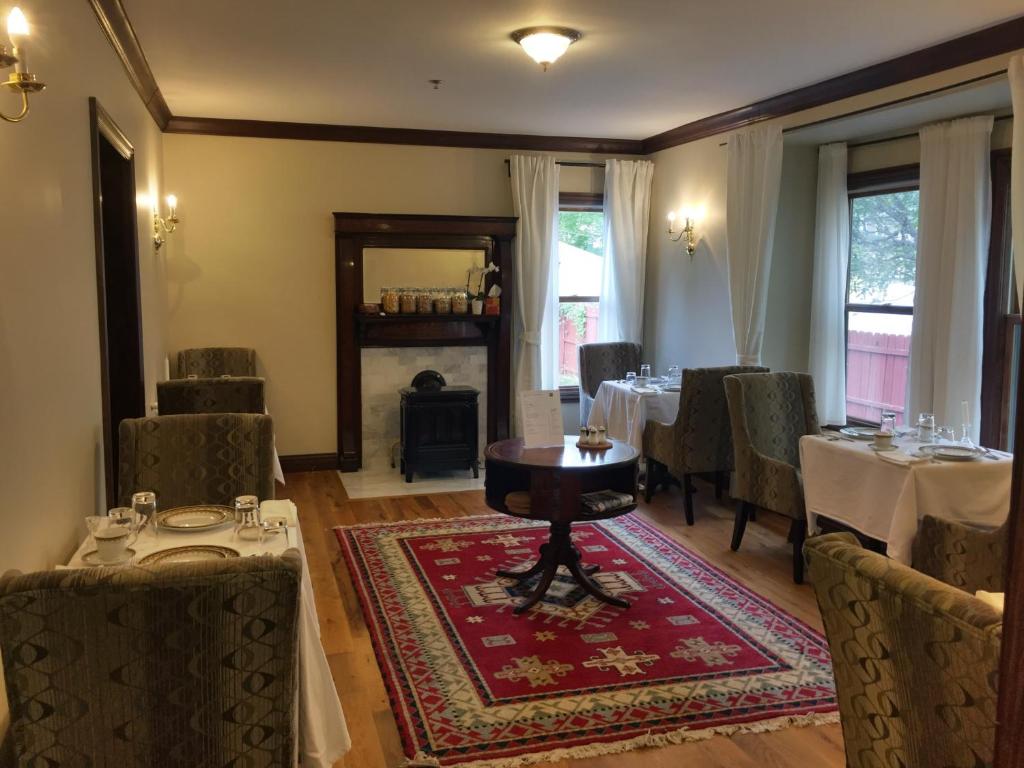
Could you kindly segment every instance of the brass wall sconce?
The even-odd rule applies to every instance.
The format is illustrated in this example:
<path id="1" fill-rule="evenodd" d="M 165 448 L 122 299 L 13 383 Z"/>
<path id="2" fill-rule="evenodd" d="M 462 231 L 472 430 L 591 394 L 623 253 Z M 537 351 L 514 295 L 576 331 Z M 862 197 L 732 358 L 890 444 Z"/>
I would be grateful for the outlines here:
<path id="1" fill-rule="evenodd" d="M 45 84 L 38 81 L 36 75 L 28 72 L 24 39 L 29 36 L 30 30 L 27 20 L 20 8 L 14 7 L 8 16 L 7 29 L 13 47 L 10 53 L 5 45 L 0 44 L 0 69 L 15 65 L 15 72 L 10 74 L 7 80 L 0 84 L 21 94 L 22 108 L 18 115 L 10 116 L 0 112 L 0 118 L 8 122 L 19 122 L 25 118 L 29 111 L 29 94 L 41 91 L 45 88 Z"/>
<path id="2" fill-rule="evenodd" d="M 675 228 L 675 223 L 677 216 L 676 211 L 671 211 L 668 215 L 668 228 L 667 233 L 671 242 L 678 242 L 685 237 L 685 246 L 687 254 L 692 258 L 695 252 L 697 243 L 696 230 L 696 223 L 697 215 L 696 211 L 684 210 L 680 212 L 679 216 L 683 221 L 683 226 L 678 232 Z"/>
<path id="3" fill-rule="evenodd" d="M 176 195 L 168 194 L 165 199 L 168 209 L 168 216 L 165 218 L 160 216 L 159 208 L 155 205 L 153 211 L 153 220 L 154 242 L 155 248 L 158 252 L 166 241 L 164 234 L 169 235 L 174 232 L 179 221 L 176 213 L 177 203 Z"/>

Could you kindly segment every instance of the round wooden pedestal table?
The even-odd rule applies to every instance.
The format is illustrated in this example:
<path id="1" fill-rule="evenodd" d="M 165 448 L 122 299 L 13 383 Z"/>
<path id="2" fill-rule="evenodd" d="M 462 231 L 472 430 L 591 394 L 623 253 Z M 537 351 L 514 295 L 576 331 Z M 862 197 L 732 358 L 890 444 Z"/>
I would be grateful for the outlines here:
<path id="1" fill-rule="evenodd" d="M 604 602 L 624 608 L 629 607 L 629 601 L 605 593 L 591 577 L 599 566 L 583 566 L 581 554 L 571 540 L 571 523 L 607 519 L 631 512 L 636 508 L 639 452 L 627 443 L 617 441 L 607 450 L 587 450 L 576 446 L 577 436 L 565 436 L 563 446 L 526 449 L 519 438 L 500 441 L 487 446 L 485 453 L 485 493 L 488 506 L 502 513 L 526 519 L 550 522 L 550 540 L 541 546 L 537 562 L 525 571 L 497 571 L 497 575 L 522 581 L 539 576 L 536 586 L 526 599 L 513 610 L 519 615 L 541 600 L 551 584 L 560 565 L 564 565 L 577 583 L 589 594 Z M 631 495 L 635 503 L 602 512 L 593 512 L 581 503 L 581 494 L 609 490 Z M 528 494 L 529 503 L 507 504 L 509 493 L 517 500 Z"/>

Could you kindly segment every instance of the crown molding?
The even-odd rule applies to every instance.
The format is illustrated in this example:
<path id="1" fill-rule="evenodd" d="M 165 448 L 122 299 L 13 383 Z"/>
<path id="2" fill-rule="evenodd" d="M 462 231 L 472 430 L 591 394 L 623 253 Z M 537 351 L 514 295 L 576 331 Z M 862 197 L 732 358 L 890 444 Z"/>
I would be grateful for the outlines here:
<path id="1" fill-rule="evenodd" d="M 131 82 L 159 128 L 164 130 L 171 118 L 171 112 L 156 82 L 140 43 L 132 26 L 121 0 L 88 0 L 90 6 L 93 10 L 103 31 L 123 64 Z"/>
<path id="2" fill-rule="evenodd" d="M 643 154 L 643 141 L 638 139 L 622 139 L 472 132 L 341 125 L 173 116 L 164 130 L 169 133 L 285 139 L 475 148 L 637 155 Z"/>
<path id="3" fill-rule="evenodd" d="M 739 128 L 755 122 L 776 118 L 923 77 L 1005 53 L 1024 48 L 1024 15 L 1003 23 L 842 75 L 688 123 L 644 140 L 644 155 Z"/>

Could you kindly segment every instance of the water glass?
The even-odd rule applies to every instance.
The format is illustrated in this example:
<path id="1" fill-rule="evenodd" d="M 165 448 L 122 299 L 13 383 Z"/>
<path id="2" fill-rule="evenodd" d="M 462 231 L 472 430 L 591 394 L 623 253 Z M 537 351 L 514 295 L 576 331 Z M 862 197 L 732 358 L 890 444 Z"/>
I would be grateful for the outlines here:
<path id="1" fill-rule="evenodd" d="M 896 414 L 891 411 L 881 411 L 880 428 L 879 432 L 886 434 L 895 435 L 896 431 Z"/>
<path id="2" fill-rule="evenodd" d="M 681 370 L 679 366 L 674 365 L 669 367 L 668 372 L 668 378 L 670 383 L 674 383 L 678 382 L 681 378 Z"/>
<path id="3" fill-rule="evenodd" d="M 141 491 L 133 494 L 131 498 L 131 507 L 138 522 L 138 527 L 140 531 L 149 529 L 155 538 L 157 534 L 156 507 L 156 493 L 149 491 Z"/>
<path id="4" fill-rule="evenodd" d="M 918 423 L 918 442 L 925 443 L 931 443 L 935 438 L 935 417 L 933 413 L 923 412 L 919 414 Z"/>
<path id="5" fill-rule="evenodd" d="M 640 377 L 649 380 L 651 376 L 651 364 L 642 364 L 640 368 Z"/>
<path id="6" fill-rule="evenodd" d="M 259 505 L 258 497 L 254 495 L 242 495 L 235 498 L 235 533 L 240 538 L 262 540 L 262 520 Z"/>
<path id="7" fill-rule="evenodd" d="M 627 371 L 625 378 L 625 382 L 630 385 L 635 385 L 637 377 L 636 371 Z"/>

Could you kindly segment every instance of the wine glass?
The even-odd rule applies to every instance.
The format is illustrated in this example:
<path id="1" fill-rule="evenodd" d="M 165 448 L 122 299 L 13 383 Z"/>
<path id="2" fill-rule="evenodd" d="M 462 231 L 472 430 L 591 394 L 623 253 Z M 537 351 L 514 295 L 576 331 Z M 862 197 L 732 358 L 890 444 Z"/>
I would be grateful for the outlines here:
<path id="1" fill-rule="evenodd" d="M 956 431 L 951 425 L 944 425 L 939 427 L 936 433 L 937 442 L 950 443 L 956 443 Z"/>

